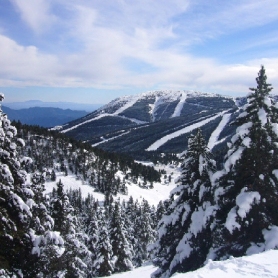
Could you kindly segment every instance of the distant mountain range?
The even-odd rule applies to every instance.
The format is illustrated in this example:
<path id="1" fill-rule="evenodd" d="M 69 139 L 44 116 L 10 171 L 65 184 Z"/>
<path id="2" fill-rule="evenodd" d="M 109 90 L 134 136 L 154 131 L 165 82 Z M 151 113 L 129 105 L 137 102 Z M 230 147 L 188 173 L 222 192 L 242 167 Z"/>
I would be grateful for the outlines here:
<path id="1" fill-rule="evenodd" d="M 139 159 L 143 159 L 151 156 L 155 153 L 180 153 L 184 151 L 187 146 L 187 137 L 198 128 L 201 128 L 210 148 L 217 152 L 225 146 L 227 141 L 235 131 L 235 127 L 230 124 L 236 116 L 240 107 L 246 102 L 246 98 L 238 98 L 226 97 L 221 95 L 189 91 L 153 91 L 134 96 L 128 96 L 115 99 L 106 105 L 91 113 L 79 119 L 56 128 L 69 136 L 85 141 L 95 146 L 109 151 L 127 153 Z"/>
<path id="2" fill-rule="evenodd" d="M 101 104 L 85 104 L 81 103 L 65 102 L 45 102 L 38 100 L 28 100 L 30 101 L 20 102 L 5 102 L 5 106 L 10 108 L 13 109 L 24 109 L 36 107 L 47 107 L 64 109 L 79 110 L 90 112 L 94 111 L 103 105 Z"/>
<path id="3" fill-rule="evenodd" d="M 89 113 L 85 111 L 79 111 L 67 109 L 63 109 L 50 107 L 35 107 L 24 109 L 15 110 L 10 108 L 6 106 L 2 106 L 3 112 L 7 114 L 10 120 L 16 120 L 16 121 L 20 120 L 21 123 L 31 125 L 37 125 L 48 128 L 59 125 L 61 125 L 84 116 Z"/>

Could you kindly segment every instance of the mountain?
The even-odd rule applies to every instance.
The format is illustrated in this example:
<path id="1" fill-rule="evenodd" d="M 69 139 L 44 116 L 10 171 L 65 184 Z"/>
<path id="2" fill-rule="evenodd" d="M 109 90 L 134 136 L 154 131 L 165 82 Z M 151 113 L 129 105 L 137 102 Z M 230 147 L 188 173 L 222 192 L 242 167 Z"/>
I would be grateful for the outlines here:
<path id="1" fill-rule="evenodd" d="M 200 127 L 211 148 L 217 150 L 228 138 L 234 131 L 234 127 L 228 126 L 238 111 L 239 106 L 243 105 L 247 101 L 243 98 L 237 99 L 216 94 L 196 92 L 192 91 L 152 91 L 133 96 L 128 96 L 115 99 L 106 105 L 91 113 L 79 119 L 57 128 L 63 133 L 69 136 L 89 143 L 105 150 L 117 152 L 128 153 L 139 159 L 151 157 L 155 152 L 164 153 L 178 153 L 183 152 L 187 144 L 187 138 L 190 133 L 197 128 Z"/>
<path id="2" fill-rule="evenodd" d="M 38 125 L 44 127 L 51 127 L 63 124 L 76 119 L 82 117 L 88 113 L 85 111 L 79 111 L 67 109 L 66 110 L 57 108 L 45 107 L 31 107 L 33 108 L 15 110 L 5 106 L 2 106 L 2 111 L 9 115 L 9 120 L 16 120 L 16 121 L 20 120 L 21 123 L 31 125 Z"/>
<path id="3" fill-rule="evenodd" d="M 93 111 L 97 109 L 102 105 L 100 104 L 86 104 L 82 103 L 64 102 L 45 102 L 38 100 L 28 100 L 30 101 L 20 102 L 5 102 L 5 106 L 6 106 L 12 109 L 25 109 L 35 107 L 50 107 L 63 109 L 80 110 L 88 112 L 88 113 Z"/>

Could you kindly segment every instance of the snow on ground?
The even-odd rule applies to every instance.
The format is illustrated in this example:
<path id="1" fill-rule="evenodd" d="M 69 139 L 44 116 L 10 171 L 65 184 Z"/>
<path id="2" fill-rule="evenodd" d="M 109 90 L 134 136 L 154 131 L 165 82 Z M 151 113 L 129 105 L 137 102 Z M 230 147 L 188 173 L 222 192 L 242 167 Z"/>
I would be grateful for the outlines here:
<path id="1" fill-rule="evenodd" d="M 61 173 L 56 173 L 56 181 L 50 181 L 45 183 L 45 189 L 46 187 L 45 193 L 51 193 L 54 187 L 56 188 L 56 184 L 60 179 L 64 186 L 65 191 L 70 189 L 77 190 L 81 188 L 82 197 L 84 197 L 84 198 L 88 196 L 88 194 L 92 194 L 96 200 L 101 201 L 105 200 L 104 199 L 104 195 L 100 193 L 96 192 L 94 192 L 94 188 L 88 184 L 83 184 L 81 180 L 77 180 L 75 175 L 70 174 L 66 177 L 63 172 L 59 172 Z"/>
<path id="2" fill-rule="evenodd" d="M 231 115 L 230 113 L 228 114 L 224 114 L 222 118 L 222 119 L 217 127 L 212 133 L 208 142 L 208 147 L 211 151 L 215 145 L 219 143 L 218 140 L 220 134 L 224 127 L 226 126 L 230 119 Z"/>
<path id="3" fill-rule="evenodd" d="M 175 274 L 171 277 L 178 278 L 236 278 L 252 278 L 259 277 L 278 278 L 278 250 L 271 250 L 260 254 L 238 258 L 231 258 L 228 260 L 220 262 L 218 261 L 209 261 L 207 265 L 195 271 L 181 274 Z M 132 271 L 113 275 L 108 277 L 119 278 L 146 278 L 150 276 L 157 268 L 152 265 L 148 265 L 135 269 Z"/>
<path id="4" fill-rule="evenodd" d="M 173 114 L 171 117 L 173 118 L 174 117 L 179 117 L 181 113 L 184 103 L 187 97 L 187 94 L 185 93 L 183 93 L 178 104 L 177 105 Z"/>
<path id="5" fill-rule="evenodd" d="M 165 170 L 167 174 L 167 178 L 171 173 L 171 181 L 165 180 L 163 175 L 161 184 L 157 182 L 153 184 L 154 188 L 152 189 L 145 189 L 140 187 L 136 184 L 132 183 L 131 182 L 127 183 L 128 191 L 128 195 L 117 194 L 114 199 L 120 198 L 122 200 L 128 200 L 131 195 L 134 200 L 138 200 L 140 202 L 144 199 L 148 201 L 150 205 L 157 205 L 160 200 L 164 200 L 168 198 L 171 190 L 175 187 L 175 180 L 180 174 L 179 170 L 170 165 L 162 165 L 154 167 L 158 170 Z M 56 187 L 57 182 L 61 179 L 65 190 L 69 190 L 71 188 L 75 190 L 81 189 L 82 195 L 84 198 L 89 194 L 93 195 L 94 198 L 99 201 L 104 201 L 104 194 L 94 191 L 94 187 L 90 186 L 88 183 L 84 183 L 80 180 L 76 179 L 75 175 L 69 173 L 68 176 L 64 176 L 64 173 L 60 172 L 61 173 L 56 173 L 56 182 L 46 182 L 45 186 L 46 188 L 46 194 L 52 191 L 53 187 Z M 123 178 L 123 176 L 120 172 L 116 174 L 121 178 Z"/>
<path id="6" fill-rule="evenodd" d="M 167 135 L 163 137 L 155 142 L 145 150 L 148 151 L 154 151 L 156 150 L 163 145 L 168 142 L 168 141 L 181 135 L 192 131 L 195 129 L 200 127 L 206 124 L 220 116 L 221 116 L 227 112 L 228 111 L 224 111 L 219 113 L 214 116 L 201 121 L 194 124 L 181 129 L 177 131 Z"/>

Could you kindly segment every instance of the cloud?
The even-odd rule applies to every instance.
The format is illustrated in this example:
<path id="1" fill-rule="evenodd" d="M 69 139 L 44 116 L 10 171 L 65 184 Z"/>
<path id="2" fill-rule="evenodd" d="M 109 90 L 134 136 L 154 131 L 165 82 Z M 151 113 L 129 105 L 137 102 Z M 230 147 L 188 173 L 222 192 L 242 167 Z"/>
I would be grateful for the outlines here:
<path id="1" fill-rule="evenodd" d="M 146 91 L 151 88 L 168 89 L 192 89 L 229 94 L 242 94 L 255 84 L 255 78 L 261 64 L 265 65 L 270 80 L 278 89 L 278 58 L 266 59 L 260 57 L 256 60 L 245 59 L 241 64 L 225 64 L 215 58 L 209 57 L 200 58 L 190 54 L 190 46 L 203 40 L 242 28 L 247 28 L 273 21 L 278 14 L 278 6 L 274 0 L 266 0 L 266 4 L 273 5 L 265 8 L 269 13 L 269 17 L 260 16 L 264 7 L 262 2 L 256 3 L 244 0 L 239 6 L 238 1 L 232 0 L 220 6 L 218 1 L 213 0 L 204 6 L 204 1 L 165 0 L 157 1 L 140 0 L 132 3 L 126 0 L 104 1 L 99 0 L 89 1 L 58 0 L 54 1 L 32 0 L 27 0 L 23 3 L 19 0 L 12 0 L 24 20 L 34 31 L 41 34 L 49 27 L 51 31 L 60 30 L 64 31 L 56 36 L 59 38 L 49 53 L 46 48 L 42 49 L 36 44 L 24 46 L 15 40 L 0 34 L 0 86 L 35 86 L 107 88 L 111 89 L 128 88 L 141 88 Z M 53 15 L 54 3 L 61 9 Z M 245 45 L 248 50 L 253 45 Z"/>
<path id="2" fill-rule="evenodd" d="M 12 3 L 16 8 L 20 14 L 23 21 L 33 30 L 37 33 L 40 33 L 49 28 L 55 20 L 55 16 L 50 12 L 50 5 L 49 1 L 41 0 L 23 0 L 25 1 L 17 0 L 11 0 Z"/>

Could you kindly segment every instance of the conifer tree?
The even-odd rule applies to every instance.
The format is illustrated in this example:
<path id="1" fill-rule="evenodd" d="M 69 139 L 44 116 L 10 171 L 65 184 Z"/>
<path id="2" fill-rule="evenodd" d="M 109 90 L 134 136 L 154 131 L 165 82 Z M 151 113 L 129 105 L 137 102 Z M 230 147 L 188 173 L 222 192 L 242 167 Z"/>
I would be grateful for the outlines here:
<path id="1" fill-rule="evenodd" d="M 52 216 L 55 222 L 55 230 L 59 231 L 64 239 L 65 243 L 65 251 L 59 259 L 59 271 L 65 272 L 65 277 L 73 278 L 76 277 L 86 277 L 88 268 L 88 264 L 90 264 L 90 257 L 91 255 L 84 243 L 85 239 L 82 239 L 82 234 L 77 230 L 80 225 L 77 218 L 74 214 L 74 210 L 70 203 L 67 195 L 64 190 L 61 180 L 57 183 L 57 189 L 56 194 L 52 201 Z"/>
<path id="2" fill-rule="evenodd" d="M 271 85 L 267 83 L 267 78 L 264 67 L 262 66 L 256 79 L 257 84 L 257 88 L 250 88 L 251 92 L 247 97 L 247 103 L 237 118 L 234 123 L 238 126 L 236 132 L 231 141 L 224 165 L 224 169 L 216 173 L 215 177 L 218 183 L 219 188 L 217 190 L 218 196 L 219 210 L 217 214 L 218 223 L 216 235 L 214 239 L 214 251 L 216 254 L 216 258 L 226 258 L 231 255 L 238 256 L 260 252 L 272 248 L 278 247 L 278 240 L 270 240 L 278 236 L 278 219 L 277 215 L 278 205 L 278 138 L 277 103 L 275 106 L 269 94 L 272 89 Z"/>
<path id="3" fill-rule="evenodd" d="M 131 248 L 129 243 L 127 240 L 126 236 L 126 232 L 124 228 L 124 221 L 121 214 L 121 207 L 119 203 L 115 202 L 113 213 L 111 220 L 110 227 L 110 235 L 113 254 L 114 264 L 114 271 L 117 272 L 122 272 L 130 270 L 134 267 L 131 261 Z"/>
<path id="4" fill-rule="evenodd" d="M 149 245 L 154 242 L 155 237 L 155 233 L 153 229 L 152 228 L 151 212 L 150 207 L 147 201 L 143 200 L 142 204 L 138 211 L 137 216 L 135 219 L 134 228 L 135 239 L 134 250 L 134 254 L 133 259 L 134 263 L 137 267 L 142 265 L 143 263 L 149 259 L 149 254 L 147 249 L 148 245 Z"/>
<path id="5" fill-rule="evenodd" d="M 102 215 L 100 222 L 99 230 L 98 239 L 96 246 L 96 256 L 94 262 L 93 269 L 94 267 L 94 274 L 97 278 L 98 277 L 108 276 L 112 274 L 114 270 L 112 260 L 112 247 L 110 243 L 110 239 L 107 227 L 108 225 L 103 216 Z"/>
<path id="6" fill-rule="evenodd" d="M 32 218 L 30 223 L 30 227 L 32 232 L 32 237 L 34 246 L 32 252 L 32 254 L 36 256 L 27 257 L 26 265 L 28 268 L 28 276 L 34 276 L 38 273 L 39 276 L 48 277 L 52 274 L 52 267 L 63 253 L 64 247 L 64 241 L 58 232 L 53 231 L 54 225 L 54 221 L 50 214 L 50 209 L 49 198 L 44 193 L 45 188 L 44 184 L 45 180 L 45 173 L 39 173 L 37 172 L 32 175 L 31 179 L 32 185 L 32 191 L 34 192 L 34 196 L 32 205 L 31 210 L 32 214 Z"/>
<path id="7" fill-rule="evenodd" d="M 198 130 L 196 135 L 191 135 L 188 141 L 188 149 L 184 156 L 184 160 L 181 166 L 182 171 L 176 188 L 171 191 L 170 198 L 170 203 L 166 215 L 164 215 L 158 225 L 158 239 L 154 245 L 149 248 L 154 252 L 155 258 L 154 263 L 159 267 L 157 271 L 152 274 L 152 277 L 169 277 L 176 272 L 184 272 L 193 270 L 202 266 L 205 261 L 211 245 L 210 235 L 211 231 L 210 225 L 213 220 L 213 216 L 215 208 L 213 202 L 213 192 L 210 179 L 213 173 L 215 164 L 207 147 L 200 130 Z"/>
<path id="8" fill-rule="evenodd" d="M 17 131 L 15 127 L 11 125 L 7 115 L 2 112 L 0 107 L 0 247 L 0 269 L 5 269 L 7 272 L 15 274 L 24 271 L 26 255 L 30 256 L 33 245 L 30 233 L 31 232 L 29 226 L 32 216 L 31 210 L 29 204 L 33 203 L 32 202 L 33 193 L 26 183 L 26 173 L 22 169 L 22 165 L 17 151 L 20 146 L 24 145 L 23 141 L 17 138 Z M 0 93 L 0 101 L 4 100 L 4 95 Z"/>

